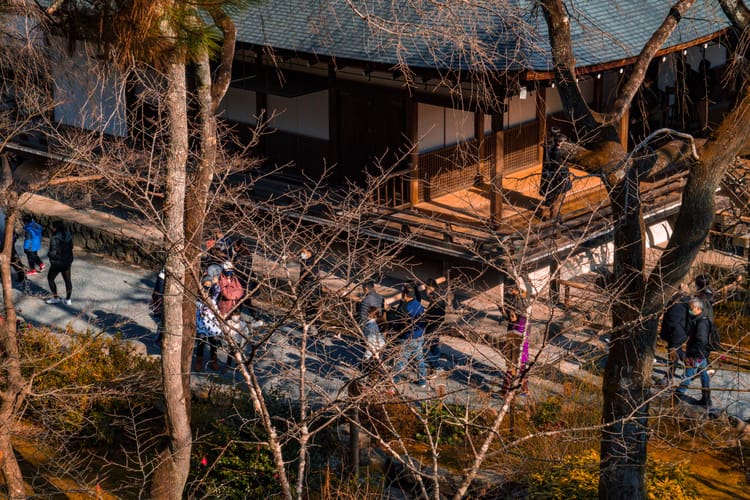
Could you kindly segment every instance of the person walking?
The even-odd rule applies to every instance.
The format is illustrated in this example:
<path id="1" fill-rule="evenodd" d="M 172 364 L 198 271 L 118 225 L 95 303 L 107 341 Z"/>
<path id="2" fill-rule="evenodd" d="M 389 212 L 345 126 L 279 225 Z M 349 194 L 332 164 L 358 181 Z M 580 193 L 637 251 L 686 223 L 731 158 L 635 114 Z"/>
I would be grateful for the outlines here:
<path id="1" fill-rule="evenodd" d="M 708 345 L 711 323 L 704 310 L 704 304 L 700 298 L 694 297 L 689 301 L 690 328 L 686 351 L 685 366 L 685 377 L 676 391 L 677 397 L 683 397 L 692 380 L 696 375 L 700 375 L 702 397 L 697 404 L 709 408 L 711 404 L 710 376 L 707 369 L 709 352 Z"/>
<path id="2" fill-rule="evenodd" d="M 403 310 L 408 314 L 409 326 L 408 335 L 403 344 L 402 358 L 397 363 L 395 367 L 395 375 L 393 382 L 398 383 L 404 378 L 402 372 L 406 366 L 412 362 L 416 363 L 418 377 L 417 384 L 421 387 L 427 386 L 426 373 L 426 367 L 424 351 L 424 334 L 425 330 L 424 315 L 425 311 L 419 300 L 416 300 L 416 294 L 413 286 L 408 285 L 403 288 L 402 297 L 404 304 Z"/>
<path id="3" fill-rule="evenodd" d="M 66 230 L 62 221 L 57 220 L 53 222 L 53 232 L 50 242 L 48 257 L 50 261 L 50 266 L 47 279 L 51 291 L 53 296 L 46 301 L 47 304 L 58 304 L 62 302 L 66 305 L 71 305 L 72 284 L 71 277 L 71 269 L 74 258 L 73 251 L 73 240 L 71 234 Z M 65 299 L 61 299 L 58 294 L 55 281 L 58 274 L 62 274 L 66 290 L 66 294 Z"/>
<path id="4" fill-rule="evenodd" d="M 28 261 L 28 266 L 29 270 L 26 272 L 26 276 L 33 276 L 44 270 L 45 266 L 37 253 L 41 247 L 42 233 L 43 227 L 35 221 L 31 215 L 26 214 L 22 216 L 24 235 L 24 243 L 23 247 Z"/>
<path id="5" fill-rule="evenodd" d="M 529 367 L 529 330 L 527 314 L 527 305 L 526 294 L 515 282 L 508 285 L 504 301 L 503 317 L 507 322 L 507 332 L 503 352 L 509 362 L 507 373 L 503 380 L 503 388 L 501 392 L 507 393 L 513 381 L 518 377 L 523 377 L 521 388 L 521 394 L 528 394 L 528 380 L 525 376 Z"/>
<path id="6" fill-rule="evenodd" d="M 430 279 L 425 286 L 425 297 L 428 303 L 425 313 L 425 332 L 427 347 L 427 362 L 430 372 L 429 378 L 435 378 L 443 371 L 443 367 L 439 364 L 441 355 L 439 334 L 445 322 L 447 307 L 447 291 L 444 287 L 440 287 L 435 279 Z"/>
<path id="7" fill-rule="evenodd" d="M 674 380 L 678 364 L 685 361 L 685 353 L 682 347 L 688 339 L 688 333 L 690 328 L 689 317 L 690 319 L 689 308 L 690 297 L 678 291 L 672 298 L 663 316 L 660 336 L 667 344 L 667 371 L 664 378 L 658 382 L 660 385 L 671 386 Z"/>
<path id="8" fill-rule="evenodd" d="M 222 264 L 222 272 L 218 279 L 219 293 L 217 304 L 220 313 L 223 318 L 227 317 L 231 311 L 235 309 L 239 304 L 245 293 L 244 287 L 234 272 L 234 267 L 232 263 L 228 261 Z"/>
<path id="9" fill-rule="evenodd" d="M 362 285 L 364 295 L 359 305 L 359 322 L 363 329 L 364 329 L 370 319 L 370 309 L 374 307 L 378 310 L 377 319 L 379 322 L 382 318 L 384 307 L 384 297 L 375 290 L 375 284 L 373 280 L 367 280 Z"/>
<path id="10" fill-rule="evenodd" d="M 381 353 L 385 346 L 385 339 L 379 327 L 378 323 L 381 313 L 379 309 L 374 306 L 370 306 L 368 313 L 368 320 L 364 327 L 364 332 L 366 343 L 366 349 L 364 355 L 364 362 L 374 358 L 377 360 L 381 359 Z"/>
<path id="11" fill-rule="evenodd" d="M 11 268 L 15 273 L 16 281 L 20 284 L 24 284 L 26 281 L 26 272 L 16 249 L 16 243 L 18 236 L 18 234 L 15 227 L 10 228 L 12 233 L 11 244 Z M 7 222 L 5 210 L 3 207 L 0 207 L 0 238 L 2 238 L 0 245 L 0 249 L 4 249 L 5 234 Z"/>
<path id="12" fill-rule="evenodd" d="M 704 311 L 709 320 L 713 323 L 715 319 L 713 306 L 714 292 L 711 287 L 711 277 L 706 274 L 700 274 L 694 279 L 694 283 L 696 291 L 696 297 L 700 298 L 703 302 L 704 307 Z"/>
<path id="13" fill-rule="evenodd" d="M 194 371 L 199 372 L 203 369 L 205 346 L 208 345 L 210 349 L 210 367 L 215 371 L 219 371 L 220 367 L 217 356 L 217 351 L 221 343 L 222 333 L 221 327 L 213 309 L 216 305 L 210 295 L 213 284 L 211 280 L 203 278 L 202 284 L 204 292 L 208 298 L 208 302 L 204 303 L 200 298 L 196 301 L 196 336 L 195 351 L 196 359 L 194 367 Z"/>

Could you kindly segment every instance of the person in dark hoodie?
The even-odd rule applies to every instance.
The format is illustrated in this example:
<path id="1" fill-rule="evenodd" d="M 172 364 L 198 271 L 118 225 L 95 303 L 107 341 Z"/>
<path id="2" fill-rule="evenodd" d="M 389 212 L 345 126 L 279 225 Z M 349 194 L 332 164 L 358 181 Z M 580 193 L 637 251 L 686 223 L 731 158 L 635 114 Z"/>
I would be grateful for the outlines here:
<path id="1" fill-rule="evenodd" d="M 689 321 L 689 305 L 690 297 L 679 291 L 672 298 L 662 320 L 660 336 L 667 343 L 668 355 L 668 360 L 667 371 L 664 378 L 657 382 L 661 385 L 667 386 L 672 385 L 679 362 L 684 362 L 685 356 L 682 345 L 688 340 L 688 334 L 690 326 Z"/>
<path id="2" fill-rule="evenodd" d="M 710 376 L 707 370 L 709 353 L 708 346 L 709 334 L 711 327 L 711 323 L 704 310 L 704 303 L 700 298 L 694 297 L 689 302 L 690 325 L 689 336 L 686 349 L 685 369 L 685 378 L 676 390 L 676 396 L 683 397 L 692 379 L 699 373 L 701 383 L 702 397 L 697 404 L 709 408 L 711 405 Z"/>
<path id="3" fill-rule="evenodd" d="M 53 234 L 50 240 L 48 255 L 50 262 L 50 266 L 48 274 L 48 283 L 53 296 L 46 301 L 47 304 L 58 304 L 62 302 L 67 305 L 71 304 L 72 283 L 71 278 L 71 269 L 74 258 L 73 253 L 73 242 L 71 234 L 66 230 L 62 221 L 54 221 L 53 226 Z M 62 274 L 66 289 L 66 299 L 61 299 L 58 295 L 55 280 L 58 274 Z"/>

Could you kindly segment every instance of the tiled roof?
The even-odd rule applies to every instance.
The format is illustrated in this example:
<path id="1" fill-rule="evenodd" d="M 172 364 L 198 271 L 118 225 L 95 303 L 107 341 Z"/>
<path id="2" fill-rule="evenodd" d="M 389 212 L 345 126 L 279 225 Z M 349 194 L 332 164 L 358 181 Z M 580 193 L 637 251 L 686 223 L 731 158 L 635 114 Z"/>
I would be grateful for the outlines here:
<path id="1" fill-rule="evenodd" d="M 394 65 L 401 61 L 414 68 L 439 68 L 468 69 L 483 64 L 497 70 L 522 68 L 543 71 L 551 68 L 546 27 L 541 10 L 529 0 L 263 0 L 235 15 L 239 41 L 302 53 Z M 636 56 L 652 33 L 661 23 L 674 2 L 670 0 L 567 0 L 575 58 L 579 66 L 588 66 Z M 689 10 L 667 43 L 668 47 L 692 41 L 722 30 L 730 25 L 715 1 L 698 0 L 693 8 Z"/>

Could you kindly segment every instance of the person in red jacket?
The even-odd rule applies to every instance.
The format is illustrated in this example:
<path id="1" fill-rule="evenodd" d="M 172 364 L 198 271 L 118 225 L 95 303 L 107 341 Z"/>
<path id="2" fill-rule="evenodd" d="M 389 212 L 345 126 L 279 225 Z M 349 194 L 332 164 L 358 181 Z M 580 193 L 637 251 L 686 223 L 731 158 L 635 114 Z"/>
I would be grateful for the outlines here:
<path id="1" fill-rule="evenodd" d="M 234 272 L 234 268 L 231 262 L 224 262 L 222 266 L 222 272 L 219 278 L 219 285 L 220 291 L 217 303 L 219 311 L 222 317 L 226 318 L 230 312 L 236 308 L 245 294 L 244 288 L 240 280 Z"/>

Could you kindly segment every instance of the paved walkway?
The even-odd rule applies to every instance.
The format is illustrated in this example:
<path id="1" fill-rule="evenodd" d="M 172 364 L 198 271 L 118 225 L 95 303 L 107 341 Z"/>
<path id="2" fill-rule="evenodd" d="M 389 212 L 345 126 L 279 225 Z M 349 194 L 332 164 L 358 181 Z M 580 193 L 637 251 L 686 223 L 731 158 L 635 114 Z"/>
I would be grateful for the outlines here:
<path id="1" fill-rule="evenodd" d="M 78 331 L 94 330 L 113 334 L 121 331 L 125 339 L 141 340 L 150 354 L 158 354 L 158 347 L 153 342 L 156 325 L 149 315 L 148 304 L 155 272 L 127 265 L 94 255 L 78 251 L 72 270 L 74 290 L 71 305 L 48 305 L 43 301 L 50 296 L 45 271 L 14 290 L 15 302 L 22 316 L 34 325 L 63 329 L 69 326 Z M 502 400 L 495 397 L 505 368 L 505 360 L 496 350 L 486 344 L 445 336 L 441 340 L 441 351 L 448 371 L 432 381 L 429 388 L 421 389 L 411 384 L 402 384 L 399 388 L 406 394 L 421 398 L 437 395 L 447 395 L 447 401 L 474 406 L 500 406 Z M 539 302 L 535 307 L 534 317 L 547 319 L 561 327 L 567 325 L 543 352 L 539 360 L 561 374 L 598 384 L 598 378 L 583 367 L 606 354 L 606 342 L 591 331 L 574 325 L 582 324 L 580 319 L 558 309 L 550 309 Z M 317 392 L 311 396 L 322 402 L 335 398 L 345 383 L 358 372 L 355 368 L 361 356 L 361 347 L 356 339 L 319 335 L 308 342 L 310 386 Z M 266 388 L 275 389 L 291 397 L 297 397 L 298 389 L 295 381 L 300 345 L 298 332 L 290 325 L 278 330 L 256 360 L 255 367 Z M 728 366 L 718 369 L 712 380 L 715 406 L 746 421 L 750 421 L 750 375 Z M 240 382 L 239 375 L 230 371 L 223 375 L 204 372 L 194 378 L 197 387 L 207 384 Z M 476 336 L 499 329 L 497 323 L 481 314 L 471 319 L 467 326 Z M 561 384 L 543 380 L 531 379 L 531 390 L 538 395 L 547 391 L 563 392 Z M 494 299 L 479 293 L 468 302 L 474 305 L 484 304 L 491 315 Z M 537 340 L 544 323 L 532 322 Z M 657 359 L 656 374 L 663 370 L 663 360 Z M 62 278 L 58 276 L 58 288 L 61 293 L 64 289 Z M 46 261 L 46 239 L 40 256 Z M 694 389 L 689 394 L 699 398 L 699 391 Z M 328 280 L 329 287 L 336 280 Z"/>

